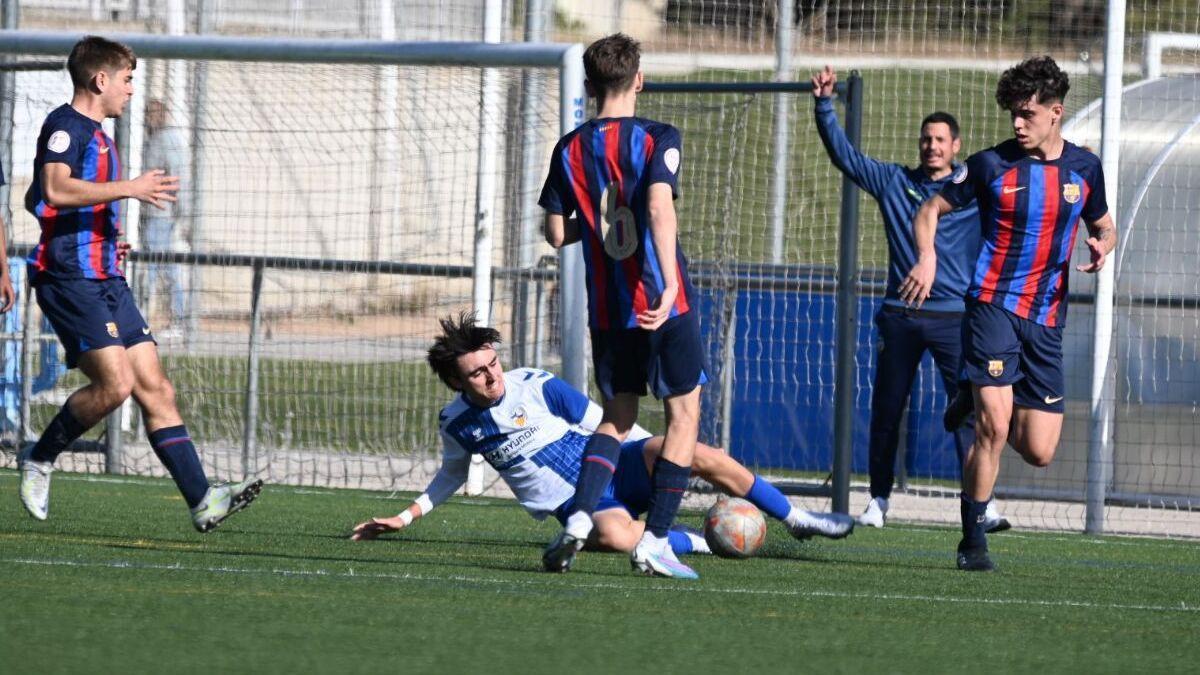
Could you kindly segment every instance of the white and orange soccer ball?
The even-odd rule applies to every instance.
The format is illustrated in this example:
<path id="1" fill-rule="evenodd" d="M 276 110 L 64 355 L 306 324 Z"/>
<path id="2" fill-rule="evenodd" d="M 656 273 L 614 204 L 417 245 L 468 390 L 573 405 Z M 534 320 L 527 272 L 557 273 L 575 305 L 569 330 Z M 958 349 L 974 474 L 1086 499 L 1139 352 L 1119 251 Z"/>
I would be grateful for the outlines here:
<path id="1" fill-rule="evenodd" d="M 709 510 L 705 521 L 704 536 L 713 553 L 721 557 L 742 558 L 753 556 L 761 547 L 765 541 L 767 526 L 762 513 L 751 503 L 743 499 L 721 496 Z"/>

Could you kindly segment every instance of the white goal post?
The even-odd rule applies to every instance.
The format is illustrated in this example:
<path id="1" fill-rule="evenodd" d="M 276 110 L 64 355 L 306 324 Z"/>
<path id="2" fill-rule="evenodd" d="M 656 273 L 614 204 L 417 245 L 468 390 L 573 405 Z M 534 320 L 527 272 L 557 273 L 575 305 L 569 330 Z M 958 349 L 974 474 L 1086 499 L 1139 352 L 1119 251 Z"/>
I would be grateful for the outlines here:
<path id="1" fill-rule="evenodd" d="M 474 213 L 455 212 L 464 223 L 465 249 L 474 251 L 474 259 L 444 260 L 444 265 L 471 265 L 472 284 L 471 302 L 483 321 L 492 322 L 494 277 L 491 256 L 493 214 L 496 207 L 495 183 L 499 161 L 483 155 L 498 153 L 497 137 L 505 131 L 493 121 L 504 114 L 506 101 L 498 100 L 493 70 L 530 68 L 556 70 L 559 78 L 558 132 L 563 135 L 584 121 L 586 98 L 583 85 L 582 45 L 549 43 L 445 42 L 399 42 L 384 40 L 261 38 L 195 35 L 108 34 L 104 36 L 130 46 L 140 58 L 183 61 L 364 66 L 419 66 L 429 68 L 479 68 L 483 73 L 478 140 L 478 177 L 466 170 L 463 180 L 476 179 Z M 587 391 L 586 346 L 586 301 L 580 247 L 573 245 L 558 254 L 561 376 L 578 390 Z M 64 58 L 85 33 L 12 30 L 0 30 L 0 53 L 12 57 L 51 56 Z M 248 403 L 242 471 L 252 473 L 254 466 L 257 403 Z M 540 145 L 517 150 L 540 155 L 523 163 L 525 171 L 540 171 L 545 159 Z M 128 144 L 126 167 L 140 167 L 141 144 L 138 138 Z M 257 369 L 255 322 L 251 334 L 251 373 Z M 541 175 L 524 177 L 527 184 L 540 185 Z M 347 106 L 355 105 L 357 94 L 346 91 Z M 204 86 L 191 82 L 201 96 Z M 467 486 L 480 485 L 476 475 Z M 383 176 L 384 181 L 398 180 L 397 176 Z M 253 390 L 247 400 L 256 401 Z M 394 89 L 383 95 L 395 97 Z M 406 167 L 391 167 L 401 173 Z M 144 98 L 133 101 L 144 106 Z M 116 136 L 121 144 L 120 126 Z"/>

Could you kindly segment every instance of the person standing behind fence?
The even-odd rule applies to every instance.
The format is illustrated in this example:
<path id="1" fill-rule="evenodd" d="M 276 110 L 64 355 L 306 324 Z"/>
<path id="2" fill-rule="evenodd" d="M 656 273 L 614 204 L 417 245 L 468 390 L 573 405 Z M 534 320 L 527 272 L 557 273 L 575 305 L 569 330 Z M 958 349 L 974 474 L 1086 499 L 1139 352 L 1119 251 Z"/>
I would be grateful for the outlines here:
<path id="1" fill-rule="evenodd" d="M 191 158 L 188 145 L 179 127 L 168 126 L 169 111 L 162 101 L 153 98 L 147 105 L 146 117 L 147 135 L 143 165 L 179 177 L 179 190 L 176 194 L 176 201 L 164 203 L 161 209 L 149 210 L 141 232 L 142 248 L 152 254 L 179 251 L 182 232 L 176 228 L 186 227 L 189 201 Z M 182 331 L 186 307 L 181 266 L 173 263 L 150 263 L 147 267 L 147 276 L 152 300 L 156 291 L 165 286 L 169 295 L 170 323 L 168 327 L 158 331 L 158 337 L 170 337 Z"/>
<path id="2" fill-rule="evenodd" d="M 920 167 L 915 169 L 870 158 L 853 147 L 839 125 L 831 98 L 837 74 L 828 66 L 812 78 L 817 130 L 834 165 L 876 200 L 883 219 L 889 254 L 886 292 L 881 309 L 875 316 L 880 346 L 872 395 L 869 440 L 870 501 L 858 523 L 883 528 L 889 508 L 901 422 L 919 365 L 926 351 L 932 353 L 949 397 L 956 392 L 961 353 L 961 328 L 965 295 L 980 241 L 978 208 L 973 205 L 946 215 L 940 220 L 937 241 L 939 267 L 936 286 L 921 309 L 906 308 L 897 289 L 917 261 L 911 221 L 923 201 L 938 193 L 950 178 L 961 142 L 957 120 L 946 112 L 933 112 L 922 121 L 918 142 Z M 969 429 L 958 429 L 953 435 L 960 467 L 973 440 Z M 993 502 L 988 504 L 989 532 L 1009 529 L 1009 522 L 1000 516 Z"/>
<path id="3" fill-rule="evenodd" d="M 27 260 L 38 303 L 65 348 L 68 368 L 78 367 L 90 382 L 72 394 L 35 444 L 20 454 L 20 499 L 29 514 L 40 521 L 48 518 L 50 478 L 54 460 L 74 441 L 132 395 L 141 408 L 150 443 L 183 494 L 196 529 L 205 533 L 254 500 L 262 486 L 260 480 L 210 486 L 195 448 L 177 409 L 173 386 L 163 372 L 152 332 L 137 308 L 120 266 L 128 245 L 120 243 L 119 201 L 130 196 L 157 208 L 175 199 L 179 179 L 155 168 L 132 180 L 122 180 L 118 149 L 102 127 L 103 119 L 121 116 L 132 95 L 136 56 L 126 45 L 91 35 L 76 43 L 66 63 L 74 86 L 72 101 L 57 108 L 46 117 L 37 142 L 32 183 L 25 197 L 25 207 L 39 219 L 41 238 Z"/>

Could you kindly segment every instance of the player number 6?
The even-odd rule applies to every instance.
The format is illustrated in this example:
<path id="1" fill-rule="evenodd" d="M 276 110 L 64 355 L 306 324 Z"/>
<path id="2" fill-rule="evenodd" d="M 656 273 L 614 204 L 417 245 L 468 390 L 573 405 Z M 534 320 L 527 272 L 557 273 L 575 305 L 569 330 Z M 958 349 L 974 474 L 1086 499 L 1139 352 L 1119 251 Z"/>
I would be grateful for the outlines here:
<path id="1" fill-rule="evenodd" d="M 601 197 L 601 235 L 606 253 L 615 260 L 623 260 L 634 254 L 637 247 L 637 229 L 634 215 L 630 208 L 618 205 L 618 191 L 615 182 L 607 185 Z"/>

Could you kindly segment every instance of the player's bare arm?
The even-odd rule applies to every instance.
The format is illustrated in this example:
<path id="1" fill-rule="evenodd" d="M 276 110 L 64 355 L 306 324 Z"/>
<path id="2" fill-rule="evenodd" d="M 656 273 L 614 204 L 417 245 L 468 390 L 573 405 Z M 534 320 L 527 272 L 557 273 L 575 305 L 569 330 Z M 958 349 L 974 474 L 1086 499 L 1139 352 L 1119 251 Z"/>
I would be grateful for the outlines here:
<path id="1" fill-rule="evenodd" d="M 177 202 L 175 195 L 179 188 L 179 177 L 166 175 L 164 171 L 157 169 L 146 172 L 135 179 L 97 183 L 72 177 L 70 167 L 66 164 L 55 162 L 46 164 L 43 170 L 44 193 L 47 203 L 56 208 L 76 208 L 106 203 L 130 197 L 162 209 L 166 202 Z"/>
<path id="2" fill-rule="evenodd" d="M 5 238 L 6 226 L 2 219 L 0 219 L 0 313 L 8 312 L 13 306 L 15 301 L 15 293 L 10 274 L 9 269 L 7 253 L 7 243 Z"/>
<path id="3" fill-rule="evenodd" d="M 1077 271 L 1088 273 L 1095 273 L 1103 268 L 1107 260 L 1108 255 L 1113 251 L 1117 243 L 1117 233 L 1116 226 L 1112 219 L 1110 214 L 1106 214 L 1095 222 L 1087 223 L 1090 235 L 1086 241 L 1090 254 L 1090 263 L 1076 266 Z"/>
<path id="4" fill-rule="evenodd" d="M 919 308 L 930 295 L 937 270 L 937 256 L 934 243 L 938 222 L 941 216 L 951 212 L 953 208 L 949 202 L 940 195 L 935 195 L 922 204 L 914 218 L 913 229 L 918 258 L 916 263 L 899 288 L 900 299 L 911 307 Z"/>
<path id="5" fill-rule="evenodd" d="M 544 231 L 546 242 L 556 249 L 580 241 L 581 233 L 578 218 L 566 218 L 560 214 L 547 213 Z"/>
<path id="6" fill-rule="evenodd" d="M 639 327 L 646 330 L 655 330 L 666 322 L 678 294 L 678 273 L 676 247 L 678 227 L 671 186 L 665 183 L 655 183 L 649 187 L 648 210 L 650 221 L 649 225 L 664 283 L 663 289 L 656 306 L 638 315 L 637 319 Z"/>

